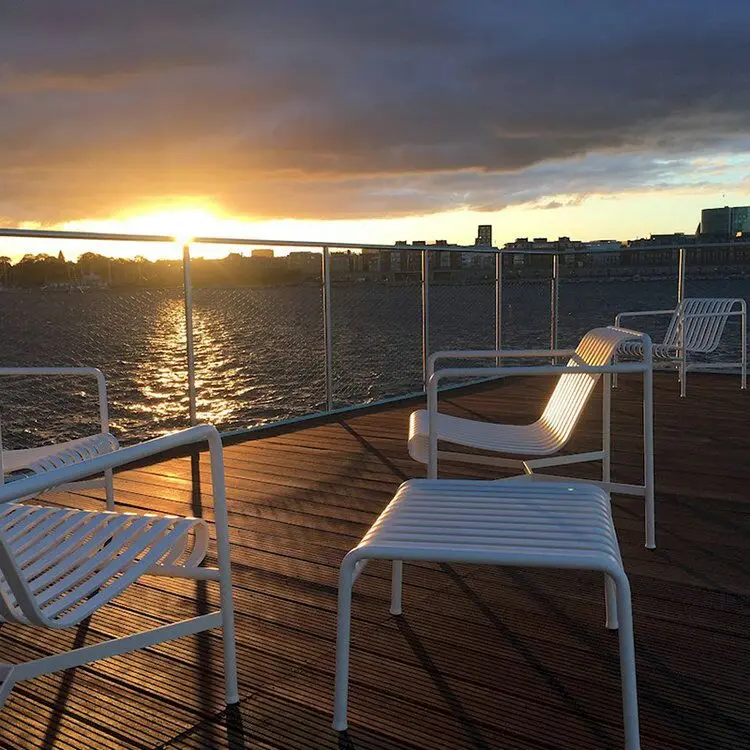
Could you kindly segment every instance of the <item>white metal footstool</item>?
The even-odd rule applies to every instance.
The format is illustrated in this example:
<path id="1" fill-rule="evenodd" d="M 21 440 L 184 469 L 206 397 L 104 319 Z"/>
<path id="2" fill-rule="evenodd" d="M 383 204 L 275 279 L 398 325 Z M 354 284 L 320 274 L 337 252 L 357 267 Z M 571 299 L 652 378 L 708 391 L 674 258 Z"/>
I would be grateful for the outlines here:
<path id="1" fill-rule="evenodd" d="M 620 665 L 626 750 L 640 749 L 634 646 L 630 589 L 620 555 L 608 494 L 596 485 L 569 483 L 534 483 L 517 479 L 492 481 L 418 479 L 405 482 L 359 544 L 344 557 L 339 578 L 334 729 L 341 731 L 347 729 L 347 710 L 352 588 L 354 583 L 369 559 L 393 560 L 391 613 L 401 614 L 402 560 L 480 563 L 505 566 L 586 569 L 605 573 L 606 627 L 619 630 Z"/>

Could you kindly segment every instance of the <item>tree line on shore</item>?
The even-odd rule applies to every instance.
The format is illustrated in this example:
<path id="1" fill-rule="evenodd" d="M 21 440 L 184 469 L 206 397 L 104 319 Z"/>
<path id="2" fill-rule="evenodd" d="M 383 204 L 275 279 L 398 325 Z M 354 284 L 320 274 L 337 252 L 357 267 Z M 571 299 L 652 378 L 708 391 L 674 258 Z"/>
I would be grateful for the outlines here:
<path id="1" fill-rule="evenodd" d="M 161 259 L 152 261 L 140 255 L 133 258 L 110 257 L 90 252 L 83 253 L 76 261 L 67 261 L 61 251 L 57 256 L 44 253 L 25 255 L 14 264 L 8 256 L 0 256 L 0 285 L 6 288 L 50 288 L 70 286 L 103 287 L 153 286 L 161 287 L 181 285 L 183 280 L 182 260 Z M 306 280 L 307 276 L 301 269 L 290 268 L 283 264 L 269 263 L 264 258 L 256 258 L 230 253 L 227 257 L 219 259 L 194 258 L 190 264 L 193 284 L 210 286 L 294 283 Z"/>

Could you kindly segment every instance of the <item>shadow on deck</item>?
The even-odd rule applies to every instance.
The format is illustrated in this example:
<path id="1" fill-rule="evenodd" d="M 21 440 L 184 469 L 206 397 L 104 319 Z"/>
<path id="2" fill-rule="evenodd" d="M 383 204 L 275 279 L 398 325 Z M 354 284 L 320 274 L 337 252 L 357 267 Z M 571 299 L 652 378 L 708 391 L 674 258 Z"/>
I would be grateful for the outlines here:
<path id="1" fill-rule="evenodd" d="M 241 706 L 227 713 L 222 703 L 221 638 L 209 633 L 17 685 L 0 717 L 0 744 L 10 748 L 222 748 L 264 750 L 413 750 L 515 748 L 622 748 L 617 636 L 604 628 L 600 577 L 586 573 L 422 564 L 406 566 L 403 619 L 388 615 L 389 567 L 373 561 L 355 589 L 349 736 L 338 736 L 330 728 L 333 678 L 337 565 L 389 500 L 401 480 L 425 473 L 405 452 L 409 408 L 402 405 L 228 447 L 226 460 L 237 614 Z M 738 391 L 736 378 L 709 375 L 691 376 L 687 399 L 679 400 L 674 376 L 656 374 L 657 551 L 644 550 L 642 500 L 614 498 L 615 520 L 633 592 L 643 748 L 740 748 L 750 746 L 750 440 L 746 426 L 750 395 Z M 210 584 L 147 578 L 76 631 L 40 634 L 32 628 L 4 625 L 0 631 L 0 659 L 13 661 L 97 641 L 172 618 L 190 616 L 216 603 L 217 593 Z M 117 475 L 118 504 L 122 509 L 212 516 L 207 466 L 182 457 Z M 453 413 L 528 422 L 551 383 L 526 378 L 445 397 L 445 408 Z M 624 381 L 613 402 L 613 479 L 626 481 L 641 477 L 639 384 Z M 592 449 L 598 444 L 599 406 L 593 403 L 572 449 Z M 54 496 L 49 501 L 101 509 L 99 490 Z M 469 476 L 467 469 L 445 464 L 443 475 Z"/>

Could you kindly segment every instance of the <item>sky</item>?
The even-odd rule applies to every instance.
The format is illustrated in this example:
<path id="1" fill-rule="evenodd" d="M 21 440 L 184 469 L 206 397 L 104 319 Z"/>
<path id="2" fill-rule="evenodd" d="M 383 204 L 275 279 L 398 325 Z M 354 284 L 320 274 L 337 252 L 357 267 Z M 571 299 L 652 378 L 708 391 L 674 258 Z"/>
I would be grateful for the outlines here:
<path id="1" fill-rule="evenodd" d="M 472 244 L 478 223 L 493 224 L 496 244 L 524 236 L 625 239 L 654 233 L 695 230 L 702 207 L 750 204 L 750 97 L 747 92 L 749 3 L 731 0 L 629 0 L 617 3 L 598 0 L 278 0 L 70 0 L 0 1 L 0 227 L 40 227 L 383 243 L 417 239 Z M 0 240 L 0 253 L 37 252 L 48 244 Z"/>

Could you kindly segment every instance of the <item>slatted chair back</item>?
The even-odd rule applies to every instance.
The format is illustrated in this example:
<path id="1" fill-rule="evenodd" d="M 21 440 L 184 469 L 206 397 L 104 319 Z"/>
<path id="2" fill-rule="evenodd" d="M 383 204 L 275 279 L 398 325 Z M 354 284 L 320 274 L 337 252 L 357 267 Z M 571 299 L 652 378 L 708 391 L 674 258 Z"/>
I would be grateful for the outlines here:
<path id="1" fill-rule="evenodd" d="M 560 377 L 539 421 L 542 426 L 553 435 L 560 447 L 568 441 L 600 377 L 599 373 L 564 373 Z M 575 356 L 568 361 L 567 366 L 574 367 L 583 365 L 594 366 L 605 366 L 610 363 L 619 344 L 633 336 L 631 331 L 613 327 L 604 327 L 591 330 L 584 335 L 576 349 Z"/>
<path id="2" fill-rule="evenodd" d="M 684 344 L 687 351 L 695 353 L 710 353 L 716 350 L 719 344 L 730 313 L 737 300 L 730 298 L 686 298 L 678 305 L 671 320 L 663 342 L 664 347 L 679 349 L 681 345 L 680 321 L 684 319 Z M 702 317 L 689 317 L 693 315 L 699 315 Z"/>

